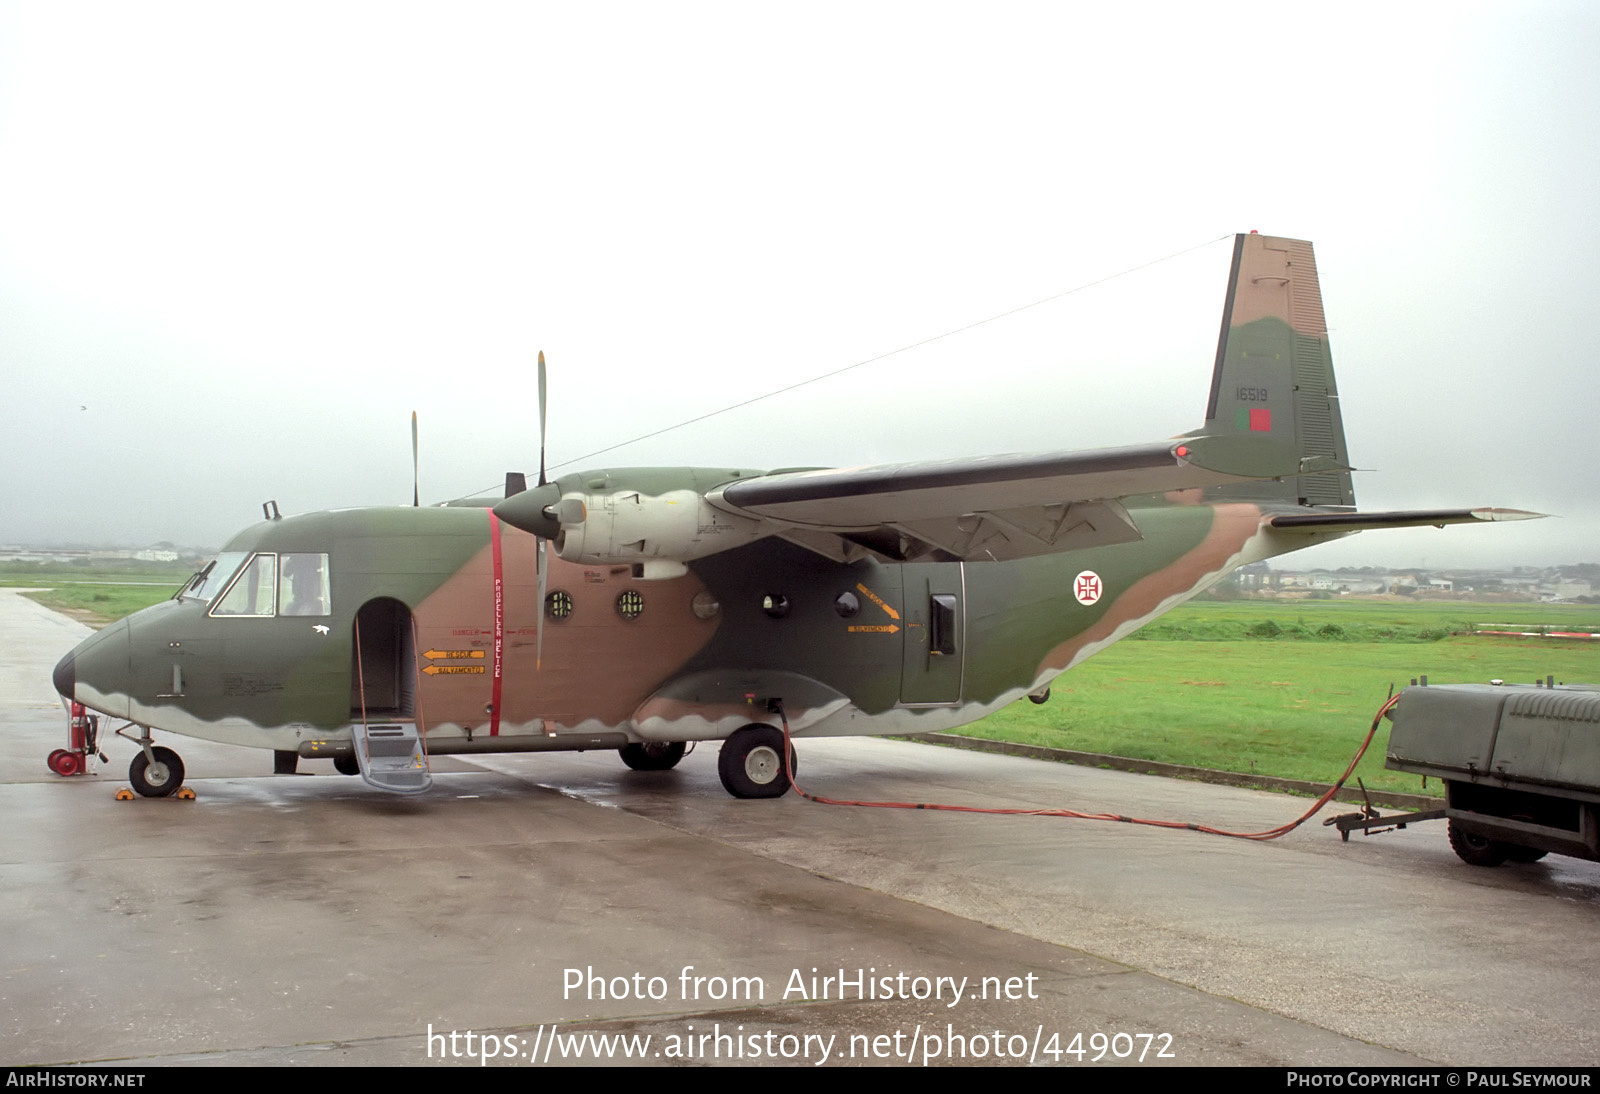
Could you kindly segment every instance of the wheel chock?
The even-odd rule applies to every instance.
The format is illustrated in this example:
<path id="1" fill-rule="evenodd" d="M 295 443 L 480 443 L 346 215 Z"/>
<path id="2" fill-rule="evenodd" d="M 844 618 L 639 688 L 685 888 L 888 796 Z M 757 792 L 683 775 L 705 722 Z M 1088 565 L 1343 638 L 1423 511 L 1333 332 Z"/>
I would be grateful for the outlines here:
<path id="1" fill-rule="evenodd" d="M 186 785 L 167 797 L 172 799 L 189 801 L 196 800 L 196 793 Z M 131 801 L 136 799 L 137 795 L 129 787 L 118 788 L 114 796 L 116 801 Z M 150 799 L 159 801 L 163 799 Z"/>

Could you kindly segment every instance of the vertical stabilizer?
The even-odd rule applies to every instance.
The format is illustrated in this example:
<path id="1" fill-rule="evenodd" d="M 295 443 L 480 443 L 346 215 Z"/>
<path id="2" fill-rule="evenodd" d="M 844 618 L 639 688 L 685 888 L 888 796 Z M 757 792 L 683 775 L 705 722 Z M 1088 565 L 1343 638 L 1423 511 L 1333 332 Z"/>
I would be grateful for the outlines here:
<path id="1" fill-rule="evenodd" d="M 1237 235 L 1205 425 L 1203 434 L 1215 436 L 1266 436 L 1299 450 L 1303 473 L 1298 478 L 1211 488 L 1206 498 L 1246 498 L 1315 506 L 1354 506 L 1354 497 L 1318 277 L 1311 243 L 1252 234 Z"/>

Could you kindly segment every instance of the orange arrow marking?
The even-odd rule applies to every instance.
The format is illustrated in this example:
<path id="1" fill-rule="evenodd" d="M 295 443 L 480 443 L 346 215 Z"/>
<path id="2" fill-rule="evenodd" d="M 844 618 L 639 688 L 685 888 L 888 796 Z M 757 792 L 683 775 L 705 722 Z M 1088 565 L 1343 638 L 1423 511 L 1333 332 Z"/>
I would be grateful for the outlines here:
<path id="1" fill-rule="evenodd" d="M 879 633 L 896 633 L 900 628 L 896 625 L 891 624 L 889 625 L 860 625 L 850 626 L 846 629 L 850 632 Z"/>
<path id="2" fill-rule="evenodd" d="M 485 672 L 484 666 L 445 666 L 427 665 L 421 671 L 427 674 L 468 674 L 479 675 Z"/>
<path id="3" fill-rule="evenodd" d="M 862 583 L 858 583 L 857 587 L 859 591 L 883 610 L 892 618 L 898 620 L 900 617 L 899 613 L 876 594 L 869 589 Z"/>
<path id="4" fill-rule="evenodd" d="M 486 655 L 483 650 L 430 650 L 424 652 L 424 657 L 430 659 L 482 659 Z"/>

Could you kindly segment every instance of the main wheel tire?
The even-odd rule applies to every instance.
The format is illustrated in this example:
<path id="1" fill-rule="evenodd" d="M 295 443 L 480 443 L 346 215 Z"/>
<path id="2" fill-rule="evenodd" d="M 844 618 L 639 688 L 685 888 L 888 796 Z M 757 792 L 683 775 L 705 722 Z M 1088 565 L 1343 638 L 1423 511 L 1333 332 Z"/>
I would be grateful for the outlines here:
<path id="1" fill-rule="evenodd" d="M 1455 819 L 1448 821 L 1448 839 L 1453 850 L 1466 864 L 1483 867 L 1496 867 L 1502 865 L 1510 855 L 1512 849 L 1509 845 L 1463 830 Z"/>
<path id="2" fill-rule="evenodd" d="M 335 756 L 333 763 L 335 770 L 342 775 L 351 776 L 360 775 L 359 761 L 354 752 Z"/>
<path id="3" fill-rule="evenodd" d="M 686 753 L 686 742 L 646 742 L 629 744 L 619 749 L 620 758 L 630 769 L 638 771 L 661 771 L 673 769 Z"/>
<path id="4" fill-rule="evenodd" d="M 142 796 L 155 798 L 170 796 L 182 787 L 185 772 L 183 764 L 177 753 L 164 747 L 156 747 L 151 750 L 154 760 L 142 750 L 135 756 L 130 766 L 129 779 L 133 789 Z"/>
<path id="5" fill-rule="evenodd" d="M 790 773 L 798 771 L 797 756 L 791 745 L 789 752 L 789 771 L 785 771 L 783 760 L 784 736 L 780 730 L 767 725 L 753 724 L 736 731 L 725 741 L 719 753 L 718 766 L 719 776 L 725 789 L 734 797 L 752 799 L 781 797 L 791 788 Z"/>

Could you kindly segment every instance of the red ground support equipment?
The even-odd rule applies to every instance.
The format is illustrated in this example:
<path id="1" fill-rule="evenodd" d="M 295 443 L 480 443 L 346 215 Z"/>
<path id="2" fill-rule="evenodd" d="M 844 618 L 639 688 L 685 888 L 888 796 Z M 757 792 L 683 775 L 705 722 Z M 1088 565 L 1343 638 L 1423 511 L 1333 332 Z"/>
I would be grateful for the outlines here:
<path id="1" fill-rule="evenodd" d="M 53 750 L 46 761 L 51 770 L 62 777 L 88 773 L 88 757 L 96 752 L 96 740 L 98 725 L 98 716 L 89 713 L 81 703 L 72 702 L 69 724 L 69 748 Z"/>

